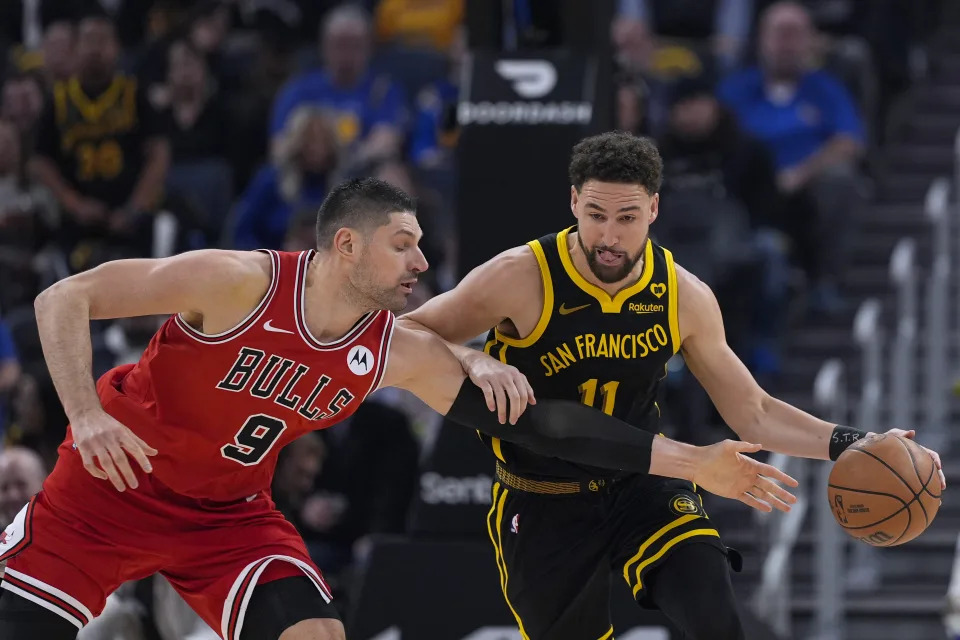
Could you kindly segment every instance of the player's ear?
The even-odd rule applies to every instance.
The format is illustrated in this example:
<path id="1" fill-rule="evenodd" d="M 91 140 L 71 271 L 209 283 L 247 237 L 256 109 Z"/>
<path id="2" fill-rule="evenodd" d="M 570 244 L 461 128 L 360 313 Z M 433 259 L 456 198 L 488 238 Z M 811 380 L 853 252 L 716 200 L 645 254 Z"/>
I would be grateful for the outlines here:
<path id="1" fill-rule="evenodd" d="M 649 213 L 648 224 L 652 224 L 658 216 L 659 210 L 659 193 L 655 193 L 651 199 L 650 209 Z"/>
<path id="2" fill-rule="evenodd" d="M 571 211 L 575 218 L 577 214 L 576 207 L 579 197 L 577 189 L 575 185 L 571 185 L 570 193 L 571 197 L 571 204 L 570 202 Z"/>
<path id="3" fill-rule="evenodd" d="M 343 257 L 348 258 L 352 258 L 356 256 L 360 250 L 359 239 L 356 231 L 347 227 L 341 227 L 336 233 L 333 240 L 333 247 L 336 252 Z"/>

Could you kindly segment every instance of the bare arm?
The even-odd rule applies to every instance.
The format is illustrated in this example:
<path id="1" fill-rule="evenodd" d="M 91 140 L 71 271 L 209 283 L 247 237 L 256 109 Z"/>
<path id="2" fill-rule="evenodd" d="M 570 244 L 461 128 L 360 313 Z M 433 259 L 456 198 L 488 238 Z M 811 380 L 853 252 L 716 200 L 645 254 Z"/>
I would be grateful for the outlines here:
<path id="1" fill-rule="evenodd" d="M 416 310 L 400 318 L 398 324 L 409 329 L 429 332 L 443 339 L 474 383 L 483 390 L 489 408 L 498 410 L 502 423 L 506 420 L 507 398 L 511 399 L 511 423 L 515 422 L 525 403 L 536 403 L 533 391 L 525 377 L 514 368 L 501 364 L 483 353 L 462 345 L 466 342 L 498 325 L 516 337 L 524 337 L 534 329 L 539 319 L 543 303 L 543 285 L 536 257 L 529 246 L 521 246 L 506 251 L 474 269 L 454 289 L 432 299 Z"/>
<path id="2" fill-rule="evenodd" d="M 828 460 L 829 456 L 829 441 L 835 425 L 817 418 L 769 395 L 759 386 L 746 367 L 727 345 L 721 313 L 715 297 L 709 287 L 684 269 L 678 267 L 679 317 L 683 355 L 687 365 L 705 389 L 724 420 L 744 440 L 761 443 L 764 449 L 794 456 Z"/>
<path id="3" fill-rule="evenodd" d="M 170 147 L 168 141 L 164 138 L 151 138 L 145 142 L 145 163 L 127 206 L 136 211 L 150 211 L 159 200 L 166 178 L 170 163 Z"/>
<path id="4" fill-rule="evenodd" d="M 539 316 L 543 298 L 543 287 L 536 258 L 529 246 L 520 246 L 504 252 L 472 270 L 454 289 L 433 298 L 414 311 L 401 317 L 398 323 L 409 328 L 428 330 L 450 343 L 461 345 L 509 319 L 516 325 L 521 338 L 533 328 Z"/>
<path id="5" fill-rule="evenodd" d="M 204 250 L 158 260 L 148 259 L 117 260 L 60 281 L 41 293 L 35 301 L 36 316 L 45 359 L 67 415 L 72 420 L 86 412 L 100 408 L 91 373 L 92 352 L 89 320 L 183 312 L 187 320 L 215 333 L 217 327 L 228 328 L 253 308 L 269 283 L 269 266 L 264 273 L 260 255 L 224 251 Z"/>

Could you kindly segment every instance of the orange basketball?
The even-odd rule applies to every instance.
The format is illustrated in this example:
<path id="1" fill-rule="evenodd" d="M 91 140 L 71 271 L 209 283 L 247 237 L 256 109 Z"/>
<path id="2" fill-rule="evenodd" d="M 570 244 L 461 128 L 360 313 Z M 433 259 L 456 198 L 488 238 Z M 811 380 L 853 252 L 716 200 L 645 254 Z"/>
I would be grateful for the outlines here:
<path id="1" fill-rule="evenodd" d="M 834 516 L 840 526 L 851 536 L 874 546 L 895 546 L 912 540 L 925 530 L 935 518 L 941 503 L 941 486 L 933 459 L 925 450 L 911 440 L 894 435 L 878 434 L 862 440 L 852 445 L 840 455 L 829 476 L 828 495 Z"/>

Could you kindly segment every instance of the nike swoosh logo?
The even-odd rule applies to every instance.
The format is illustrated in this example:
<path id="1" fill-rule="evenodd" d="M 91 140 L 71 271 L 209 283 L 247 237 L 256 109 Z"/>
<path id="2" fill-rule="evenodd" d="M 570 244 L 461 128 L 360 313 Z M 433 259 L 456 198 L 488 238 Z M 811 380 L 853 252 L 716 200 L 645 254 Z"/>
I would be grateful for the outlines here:
<path id="1" fill-rule="evenodd" d="M 272 320 L 268 320 L 263 326 L 266 331 L 290 334 L 293 334 L 294 332 L 272 326 Z"/>
<path id="2" fill-rule="evenodd" d="M 590 303 L 582 305 L 568 308 L 562 303 L 558 310 L 561 315 L 566 315 L 585 308 L 589 307 Z"/>

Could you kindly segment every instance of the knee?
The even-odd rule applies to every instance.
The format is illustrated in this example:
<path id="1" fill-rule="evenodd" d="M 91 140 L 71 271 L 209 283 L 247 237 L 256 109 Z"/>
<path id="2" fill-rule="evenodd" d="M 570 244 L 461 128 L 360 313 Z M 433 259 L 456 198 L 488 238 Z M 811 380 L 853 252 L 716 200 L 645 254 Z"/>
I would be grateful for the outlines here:
<path id="1" fill-rule="evenodd" d="M 280 636 L 278 640 L 345 640 L 345 633 L 343 625 L 339 620 L 329 619 L 311 619 L 304 620 L 286 629 Z"/>

